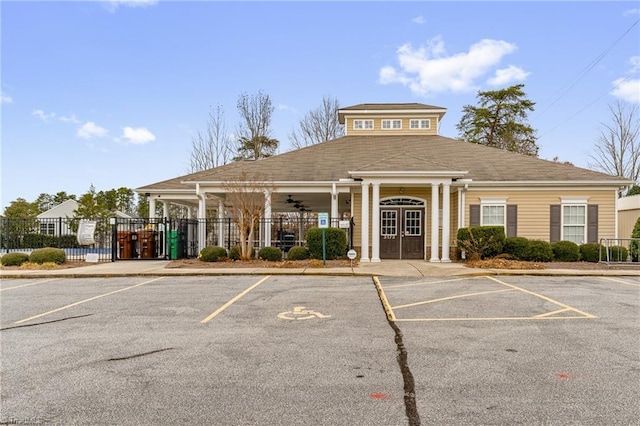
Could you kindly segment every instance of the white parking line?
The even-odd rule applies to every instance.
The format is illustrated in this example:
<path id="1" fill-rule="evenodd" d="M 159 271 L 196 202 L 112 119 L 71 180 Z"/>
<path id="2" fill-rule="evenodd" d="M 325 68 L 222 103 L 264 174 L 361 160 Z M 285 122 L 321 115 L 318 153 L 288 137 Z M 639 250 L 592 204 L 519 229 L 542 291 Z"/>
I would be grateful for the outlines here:
<path id="1" fill-rule="evenodd" d="M 208 322 L 223 311 L 245 295 L 258 286 L 268 279 L 271 276 L 266 276 L 250 287 L 246 289 L 242 292 L 226 303 L 207 317 L 201 321 L 202 325 Z"/>
<path id="2" fill-rule="evenodd" d="M 628 285 L 640 287 L 640 284 L 628 282 L 623 280 L 609 277 L 599 277 L 601 278 L 619 283 L 625 284 Z"/>
<path id="3" fill-rule="evenodd" d="M 50 278 L 52 279 L 48 279 L 31 283 L 17 286 L 0 289 L 0 293 L 2 291 L 9 290 L 26 287 L 34 285 L 41 284 L 58 280 L 60 280 L 60 278 Z"/>

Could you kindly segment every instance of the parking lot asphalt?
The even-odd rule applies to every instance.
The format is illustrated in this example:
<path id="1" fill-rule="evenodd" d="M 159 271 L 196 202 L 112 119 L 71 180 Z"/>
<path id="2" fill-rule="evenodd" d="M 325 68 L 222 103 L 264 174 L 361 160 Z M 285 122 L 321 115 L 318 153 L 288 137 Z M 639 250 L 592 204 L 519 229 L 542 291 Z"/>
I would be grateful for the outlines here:
<path id="1" fill-rule="evenodd" d="M 637 338 L 640 315 L 640 277 L 495 276 L 408 277 L 235 275 L 231 276 L 32 277 L 0 281 L 0 337 L 2 385 L 0 423 L 87 425 L 259 424 L 382 425 L 427 424 L 448 425 L 527 424 L 536 425 L 631 425 L 639 418 L 640 343 Z"/>

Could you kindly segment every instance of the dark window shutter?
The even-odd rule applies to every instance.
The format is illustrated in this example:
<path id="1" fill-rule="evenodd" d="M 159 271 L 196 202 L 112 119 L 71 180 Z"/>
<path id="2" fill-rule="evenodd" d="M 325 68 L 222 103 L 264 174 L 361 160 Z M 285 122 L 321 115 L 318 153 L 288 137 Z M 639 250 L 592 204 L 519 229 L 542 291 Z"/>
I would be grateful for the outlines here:
<path id="1" fill-rule="evenodd" d="M 587 205 L 587 243 L 598 243 L 598 205 Z"/>
<path id="2" fill-rule="evenodd" d="M 507 205 L 506 228 L 507 233 L 506 237 L 513 237 L 517 236 L 517 205 Z"/>
<path id="3" fill-rule="evenodd" d="M 480 226 L 480 205 L 470 205 L 470 217 L 469 226 L 471 227 L 476 226 Z"/>
<path id="4" fill-rule="evenodd" d="M 560 241 L 561 237 L 561 205 L 550 205 L 550 241 L 551 243 L 555 242 Z"/>

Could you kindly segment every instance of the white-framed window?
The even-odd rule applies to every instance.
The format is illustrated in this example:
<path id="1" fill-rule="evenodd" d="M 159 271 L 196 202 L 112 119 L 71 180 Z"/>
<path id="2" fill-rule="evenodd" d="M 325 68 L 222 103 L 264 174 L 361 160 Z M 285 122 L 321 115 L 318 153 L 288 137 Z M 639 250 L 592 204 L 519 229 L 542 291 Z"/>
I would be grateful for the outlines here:
<path id="1" fill-rule="evenodd" d="M 430 129 L 430 120 L 428 119 L 413 119 L 411 120 L 410 121 L 410 128 L 413 129 Z"/>
<path id="2" fill-rule="evenodd" d="M 587 208 L 586 204 L 562 204 L 562 240 L 571 241 L 579 245 L 586 243 L 587 219 Z"/>
<path id="3" fill-rule="evenodd" d="M 381 217 L 380 221 L 381 227 L 381 231 L 380 233 L 381 237 L 394 238 L 396 237 L 398 232 L 397 225 L 398 220 L 397 215 L 397 210 L 381 210 Z"/>
<path id="4" fill-rule="evenodd" d="M 373 128 L 373 120 L 354 120 L 353 122 L 353 126 L 354 130 L 372 130 Z"/>
<path id="5" fill-rule="evenodd" d="M 399 119 L 395 120 L 391 120 L 387 119 L 386 120 L 382 120 L 382 129 L 401 129 L 402 127 L 402 121 Z"/>
<path id="6" fill-rule="evenodd" d="M 55 223 L 47 222 L 41 222 L 40 225 L 40 232 L 41 234 L 50 235 L 55 235 Z"/>
<path id="7" fill-rule="evenodd" d="M 481 198 L 480 221 L 481 226 L 502 226 L 506 228 L 506 198 Z"/>

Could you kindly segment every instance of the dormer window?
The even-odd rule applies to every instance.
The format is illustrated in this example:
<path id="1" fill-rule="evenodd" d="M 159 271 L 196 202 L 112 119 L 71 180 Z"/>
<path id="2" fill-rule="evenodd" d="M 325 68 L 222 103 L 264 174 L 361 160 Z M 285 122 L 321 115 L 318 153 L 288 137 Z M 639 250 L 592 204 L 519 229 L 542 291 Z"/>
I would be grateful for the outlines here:
<path id="1" fill-rule="evenodd" d="M 410 121 L 410 128 L 413 129 L 430 129 L 430 120 L 426 119 L 413 119 L 411 120 Z"/>
<path id="2" fill-rule="evenodd" d="M 353 122 L 353 126 L 354 130 L 372 130 L 373 128 L 373 120 L 354 120 Z"/>
<path id="3" fill-rule="evenodd" d="M 399 120 L 382 120 L 382 129 L 401 129 L 402 127 L 402 121 L 398 119 Z"/>

